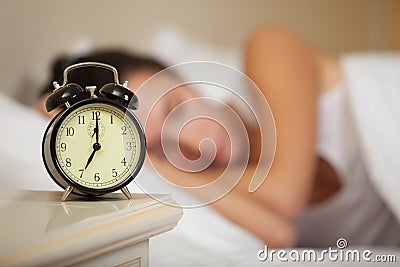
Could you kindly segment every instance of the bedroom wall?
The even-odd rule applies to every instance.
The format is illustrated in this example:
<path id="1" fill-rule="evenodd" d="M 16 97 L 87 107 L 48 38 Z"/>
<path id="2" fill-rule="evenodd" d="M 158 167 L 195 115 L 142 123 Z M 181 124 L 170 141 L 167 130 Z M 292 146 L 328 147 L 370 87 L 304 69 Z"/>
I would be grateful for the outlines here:
<path id="1" fill-rule="evenodd" d="M 393 18 L 392 37 L 391 39 L 392 43 L 392 47 L 397 50 L 400 50 L 400 1 L 397 1 L 394 3 L 393 14 L 392 16 Z"/>
<path id="2" fill-rule="evenodd" d="M 76 0 L 63 1 L 45 0 L 26 1 L 22 0 L 1 0 L 0 5 L 0 91 L 18 98 L 24 102 L 32 101 L 38 90 L 39 85 L 48 79 L 47 74 L 49 62 L 58 54 L 67 52 L 71 53 L 95 47 L 119 46 L 150 54 L 149 48 L 155 35 L 167 27 L 175 27 L 194 40 L 205 42 L 220 49 L 227 48 L 239 49 L 245 39 L 254 28 L 263 24 L 276 24 L 285 26 L 297 32 L 307 40 L 329 51 L 336 53 L 364 50 L 385 50 L 393 47 L 394 15 L 392 10 L 396 0 L 340 0 L 330 1 L 308 0 L 235 0 L 218 0 L 189 1 L 181 0 L 157 1 L 153 0 L 143 1 L 122 0 L 114 1 L 88 0 L 84 1 Z"/>

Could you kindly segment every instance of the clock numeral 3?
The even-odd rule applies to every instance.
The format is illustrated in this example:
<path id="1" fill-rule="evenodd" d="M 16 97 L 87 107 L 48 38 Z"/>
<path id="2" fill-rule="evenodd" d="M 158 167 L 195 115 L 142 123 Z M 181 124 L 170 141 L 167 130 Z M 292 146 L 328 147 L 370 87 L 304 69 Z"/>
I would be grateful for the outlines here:
<path id="1" fill-rule="evenodd" d="M 127 148 L 126 146 L 127 151 L 133 150 L 132 149 L 132 143 L 128 141 L 127 144 Z"/>

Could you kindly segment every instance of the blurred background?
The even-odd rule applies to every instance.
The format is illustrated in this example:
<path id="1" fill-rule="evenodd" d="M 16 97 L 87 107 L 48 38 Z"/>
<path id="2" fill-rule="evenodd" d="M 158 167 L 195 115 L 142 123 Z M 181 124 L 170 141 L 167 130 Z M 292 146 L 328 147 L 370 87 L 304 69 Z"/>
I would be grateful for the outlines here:
<path id="1" fill-rule="evenodd" d="M 376 51 L 400 49 L 400 0 L 339 0 L 331 1 L 309 0 L 211 0 L 195 1 L 177 0 L 161 1 L 149 0 L 145 1 L 131 0 L 108 1 L 104 0 L 70 0 L 66 1 L 52 0 L 0 0 L 0 91 L 27 103 L 32 102 L 40 87 L 48 79 L 49 63 L 57 56 L 63 53 L 72 54 L 84 53 L 93 49 L 107 47 L 119 47 L 154 56 L 170 64 L 191 60 L 213 60 L 239 67 L 241 60 L 240 52 L 248 35 L 260 25 L 275 24 L 284 26 L 295 31 L 308 41 L 324 49 L 337 54 L 358 51 Z"/>

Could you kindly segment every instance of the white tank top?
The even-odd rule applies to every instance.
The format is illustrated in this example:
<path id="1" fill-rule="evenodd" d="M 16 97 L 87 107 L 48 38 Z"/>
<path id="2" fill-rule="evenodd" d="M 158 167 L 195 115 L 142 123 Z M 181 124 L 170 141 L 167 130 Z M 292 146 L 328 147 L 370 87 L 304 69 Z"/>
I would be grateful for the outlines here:
<path id="1" fill-rule="evenodd" d="M 385 205 L 380 198 L 370 182 L 362 158 L 359 142 L 349 107 L 347 103 L 347 89 L 341 84 L 320 95 L 318 110 L 318 126 L 317 153 L 333 167 L 339 177 L 341 184 L 340 190 L 327 200 L 311 206 L 295 220 L 298 228 L 298 246 L 334 246 L 338 238 L 345 238 L 349 245 L 400 245 L 400 224 Z"/>

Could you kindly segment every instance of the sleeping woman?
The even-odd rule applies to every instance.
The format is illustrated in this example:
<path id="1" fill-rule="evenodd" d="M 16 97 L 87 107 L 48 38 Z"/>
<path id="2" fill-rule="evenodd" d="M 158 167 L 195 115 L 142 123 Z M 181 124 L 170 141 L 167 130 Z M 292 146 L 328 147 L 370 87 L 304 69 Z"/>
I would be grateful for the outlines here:
<path id="1" fill-rule="evenodd" d="M 245 72 L 259 87 L 269 104 L 275 120 L 277 139 L 275 158 L 267 178 L 257 191 L 249 193 L 247 189 L 251 177 L 255 169 L 259 155 L 260 132 L 250 124 L 246 126 L 250 139 L 250 161 L 242 179 L 227 195 L 210 205 L 230 220 L 253 234 L 271 247 L 310 246 L 333 246 L 338 238 L 345 238 L 352 245 L 400 245 L 400 224 L 378 195 L 368 178 L 367 170 L 361 156 L 360 145 L 353 124 L 346 98 L 348 92 L 343 84 L 340 59 L 322 51 L 304 42 L 296 35 L 283 29 L 270 27 L 256 30 L 249 39 L 245 51 Z M 158 171 L 176 184 L 189 186 L 199 182 L 208 183 L 222 172 L 231 156 L 229 137 L 221 126 L 209 120 L 198 120 L 181 133 L 179 140 L 183 154 L 192 160 L 199 156 L 198 145 L 202 139 L 209 138 L 215 141 L 217 149 L 214 163 L 206 170 L 194 175 L 195 179 L 185 179 L 188 173 L 175 168 L 166 159 L 161 147 L 161 126 L 170 111 L 180 103 L 197 97 L 199 93 L 188 87 L 181 87 L 167 94 L 157 105 L 150 117 L 145 129 L 149 154 Z M 118 69 L 121 79 L 129 81 L 130 88 L 134 91 L 148 78 L 165 67 L 154 60 L 113 51 L 100 51 L 80 58 L 66 58 L 57 60 L 53 66 L 53 80 L 62 81 L 62 71 L 68 65 L 85 61 L 96 61 L 111 64 Z M 69 79 L 85 85 L 106 82 L 101 80 L 98 73 L 85 72 Z M 34 107 L 52 118 L 54 113 L 47 114 L 44 109 L 44 101 L 53 88 L 49 85 L 45 89 L 40 100 Z M 203 104 L 194 108 L 223 112 L 216 107 Z M 149 105 L 145 92 L 139 92 L 141 104 Z"/>

